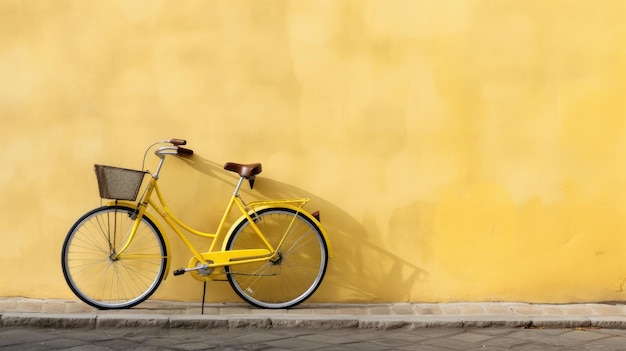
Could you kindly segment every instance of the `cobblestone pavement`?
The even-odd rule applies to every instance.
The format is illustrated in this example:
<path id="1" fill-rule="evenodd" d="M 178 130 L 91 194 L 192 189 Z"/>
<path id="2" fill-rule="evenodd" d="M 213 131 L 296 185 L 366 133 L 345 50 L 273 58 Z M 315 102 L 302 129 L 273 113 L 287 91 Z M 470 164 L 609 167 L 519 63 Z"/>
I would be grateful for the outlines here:
<path id="1" fill-rule="evenodd" d="M 228 329 L 165 329 L 161 328 L 77 329 L 9 328 L 0 328 L 0 347 L 3 351 L 18 350 L 70 350 L 93 351 L 118 350 L 267 350 L 409 350 L 439 351 L 462 350 L 563 350 L 574 351 L 581 350 L 614 351 L 626 349 L 626 330 L 590 328 L 562 329 L 494 328 L 467 329 L 457 328 L 437 328 L 378 330 L 352 329 L 248 329 L 244 328 Z"/>

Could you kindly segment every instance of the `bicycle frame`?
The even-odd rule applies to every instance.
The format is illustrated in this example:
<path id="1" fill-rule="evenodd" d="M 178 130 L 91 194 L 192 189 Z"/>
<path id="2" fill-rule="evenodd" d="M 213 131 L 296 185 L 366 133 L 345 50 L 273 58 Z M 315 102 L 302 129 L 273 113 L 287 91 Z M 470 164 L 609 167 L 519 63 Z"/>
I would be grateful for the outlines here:
<path id="1" fill-rule="evenodd" d="M 284 240 L 284 236 L 276 248 L 271 245 L 252 217 L 256 211 L 269 207 L 283 207 L 292 209 L 306 216 L 317 224 L 317 219 L 301 208 L 310 200 L 306 198 L 301 198 L 278 200 L 256 201 L 246 204 L 239 195 L 239 190 L 245 178 L 241 177 L 228 203 L 215 233 L 202 232 L 187 225 L 175 215 L 167 205 L 158 185 L 158 170 L 151 178 L 140 201 L 136 203 L 128 201 L 112 201 L 106 205 L 125 205 L 136 209 L 136 216 L 132 230 L 127 241 L 121 249 L 117 251 L 113 259 L 124 257 L 124 253 L 133 240 L 142 217 L 151 217 L 146 208 L 151 207 L 159 214 L 178 236 L 193 255 L 189 267 L 184 271 L 191 271 L 203 269 L 211 270 L 209 274 L 201 279 L 212 280 L 212 277 L 219 276 L 220 272 L 213 270 L 219 267 L 271 260 L 276 255 Z M 267 248 L 238 250 L 226 250 L 226 245 L 230 236 L 239 223 L 247 219 L 251 226 Z M 212 240 L 207 252 L 201 252 L 195 248 L 183 231 Z M 226 222 L 231 215 L 234 207 L 238 208 L 241 215 L 230 227 L 230 231 L 226 231 Z M 332 253 L 327 234 L 320 224 L 322 233 L 328 244 L 328 253 L 331 258 Z M 169 244 L 166 232 L 159 228 L 164 238 L 169 254 Z M 194 259 L 201 264 L 192 267 L 191 263 Z M 168 276 L 170 259 L 168 264 L 164 280 Z M 152 195 L 156 192 L 157 198 L 156 202 Z M 223 244 L 218 250 L 218 243 Z M 152 220 L 156 225 L 159 222 Z"/>

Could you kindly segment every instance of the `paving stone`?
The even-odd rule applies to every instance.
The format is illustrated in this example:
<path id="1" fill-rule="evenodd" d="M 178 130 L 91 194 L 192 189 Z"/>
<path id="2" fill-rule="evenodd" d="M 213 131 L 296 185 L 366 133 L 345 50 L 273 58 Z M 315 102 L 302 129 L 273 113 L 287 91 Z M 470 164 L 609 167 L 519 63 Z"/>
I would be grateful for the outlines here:
<path id="1" fill-rule="evenodd" d="M 414 318 L 409 321 L 409 327 L 413 329 L 430 328 L 464 328 L 464 322 L 461 318 L 457 317 L 449 316 L 439 316 L 436 318 Z"/>
<path id="2" fill-rule="evenodd" d="M 228 322 L 229 328 L 257 328 L 266 329 L 272 327 L 272 322 L 270 318 L 265 318 L 261 317 L 257 318 L 249 317 L 242 317 L 240 318 L 230 319 Z"/>
<path id="3" fill-rule="evenodd" d="M 164 328 L 169 326 L 169 317 L 164 315 L 148 314 L 141 315 L 129 314 L 112 314 L 108 315 L 104 314 L 97 317 L 96 322 L 96 328 L 127 328 L 138 327 L 142 328 L 147 327 L 155 327 Z"/>
<path id="4" fill-rule="evenodd" d="M 34 343 L 40 343 L 44 341 L 50 340 L 54 338 L 53 336 L 29 330 L 21 330 L 17 329 L 5 330 L 0 329 L 0 347 L 4 348 L 8 346 L 21 344 L 25 342 Z"/>
<path id="5" fill-rule="evenodd" d="M 595 346 L 605 346 L 618 347 L 620 348 L 618 349 L 623 351 L 626 347 L 626 337 L 622 336 L 612 336 L 614 337 L 610 337 L 599 340 L 594 341 L 593 344 Z"/>
<path id="6" fill-rule="evenodd" d="M 373 307 L 366 307 L 366 310 L 367 314 L 372 315 L 388 315 L 392 313 L 392 308 L 389 306 L 375 306 Z M 413 312 L 412 310 L 411 313 Z"/>
<path id="7" fill-rule="evenodd" d="M 17 300 L 13 299 L 0 299 L 0 311 L 15 311 L 18 305 Z"/>
<path id="8" fill-rule="evenodd" d="M 610 336 L 621 336 L 626 338 L 626 329 L 620 328 L 622 329 L 612 329 L 598 328 L 594 328 L 594 332 L 601 334 L 604 334 Z"/>
<path id="9" fill-rule="evenodd" d="M 113 339 L 102 341 L 100 341 L 95 344 L 97 346 L 102 346 L 113 349 L 120 350 L 129 350 L 137 348 L 138 344 L 138 343 L 133 342 L 126 340 L 122 338 L 115 338 L 117 339 Z"/>
<path id="10" fill-rule="evenodd" d="M 67 338 L 59 338 L 61 339 L 57 339 L 45 341 L 41 343 L 43 345 L 49 348 L 58 349 L 67 349 L 81 346 L 89 344 L 85 341 Z"/>
<path id="11" fill-rule="evenodd" d="M 286 339 L 274 340 L 262 343 L 262 345 L 267 345 L 271 347 L 275 347 L 290 350 L 311 350 L 319 348 L 320 344 L 317 342 L 315 342 L 298 338 L 290 338 Z"/>
<path id="12" fill-rule="evenodd" d="M 600 339 L 608 337 L 605 335 L 596 333 L 591 331 L 579 330 L 574 330 L 572 331 L 567 333 L 561 334 L 561 337 L 565 337 L 581 341 L 588 341 Z"/>
<path id="13" fill-rule="evenodd" d="M 325 335 L 323 339 L 324 344 L 336 345 L 347 344 L 355 342 L 355 340 L 351 339 L 351 338 L 344 335 L 343 336 L 339 336 Z M 312 335 L 301 336 L 297 338 L 301 340 L 315 341 L 319 341 L 320 336 L 312 334 L 314 335 Z"/>
<path id="14" fill-rule="evenodd" d="M 414 306 L 414 310 L 416 314 L 421 315 L 441 315 L 442 313 L 441 308 L 437 305 L 432 304 L 426 305 L 419 304 L 419 305 Z"/>
<path id="15" fill-rule="evenodd" d="M 401 339 L 408 341 L 412 343 L 418 343 L 429 338 L 430 337 L 422 333 L 418 333 L 414 330 L 406 329 L 404 330 L 395 330 L 386 332 L 386 335 L 392 335 L 396 338 Z M 372 334 L 368 332 L 364 332 L 367 334 Z"/>
<path id="16" fill-rule="evenodd" d="M 507 350 L 515 349 L 519 346 L 529 344 L 532 342 L 529 340 L 518 339 L 504 335 L 500 335 L 502 336 L 492 338 L 484 341 L 483 342 L 484 345 L 502 348 L 509 349 Z"/>
<path id="17" fill-rule="evenodd" d="M 26 350 L 30 351 L 49 350 L 49 347 L 46 346 L 41 344 L 28 343 L 26 344 L 15 345 L 4 347 L 3 346 L 2 351 L 21 351 Z M 110 351 L 110 349 L 106 349 L 108 350 Z"/>
<path id="18" fill-rule="evenodd" d="M 282 339 L 287 338 L 284 336 L 267 333 L 263 333 L 253 332 L 248 334 L 236 337 L 238 341 L 244 344 L 259 344 L 265 342 Z"/>
<path id="19" fill-rule="evenodd" d="M 0 321 L 0 325 L 3 327 L 29 326 L 45 328 L 80 328 L 89 327 L 91 328 L 95 326 L 96 315 L 80 314 L 53 314 L 31 313 L 3 313 Z"/>
<path id="20" fill-rule="evenodd" d="M 591 326 L 594 327 L 604 328 L 611 329 L 626 329 L 626 317 L 618 316 L 590 316 L 589 319 L 591 322 Z"/>
<path id="21" fill-rule="evenodd" d="M 458 306 L 461 313 L 461 314 L 470 315 L 484 315 L 485 311 L 482 305 L 480 304 L 463 304 Z"/>
<path id="22" fill-rule="evenodd" d="M 449 351 L 449 349 L 445 349 L 437 346 L 427 345 L 421 343 L 419 344 L 405 346 L 399 347 L 398 346 L 397 350 L 406 351 Z"/>
<path id="23" fill-rule="evenodd" d="M 520 328 L 511 329 L 513 328 L 502 328 L 496 327 L 492 328 L 479 328 L 465 329 L 474 333 L 491 336 L 493 337 L 507 335 L 511 333 L 513 331 L 518 329 Z"/>
<path id="24" fill-rule="evenodd" d="M 390 307 L 390 311 L 387 313 L 389 313 L 393 315 L 411 315 L 415 314 L 415 310 L 414 310 L 412 305 L 410 304 L 405 303 L 403 304 L 394 304 Z"/>
<path id="25" fill-rule="evenodd" d="M 485 314 L 490 315 L 510 315 L 514 314 L 513 310 L 510 305 L 505 304 L 487 303 L 489 304 L 485 304 L 484 308 Z"/>
<path id="26" fill-rule="evenodd" d="M 69 302 L 65 301 L 65 309 L 64 313 L 96 313 L 98 310 L 85 304 L 85 303 L 80 302 L 70 301 Z"/>
<path id="27" fill-rule="evenodd" d="M 532 327 L 553 328 L 566 328 L 587 327 L 591 327 L 591 321 L 589 318 L 576 316 L 561 317 L 557 316 L 537 316 L 532 318 Z"/>
<path id="28" fill-rule="evenodd" d="M 18 303 L 17 304 L 16 309 L 20 311 L 29 312 L 40 312 L 44 303 L 40 300 L 31 300 L 21 299 L 16 302 Z"/>
<path id="29" fill-rule="evenodd" d="M 458 334 L 450 337 L 450 339 L 459 340 L 468 343 L 481 343 L 486 340 L 493 338 L 492 336 L 470 332 L 463 332 L 465 333 Z"/>
<path id="30" fill-rule="evenodd" d="M 321 313 L 327 313 L 320 309 L 306 308 L 297 308 L 299 309 L 294 309 L 286 310 L 286 314 L 289 315 L 307 315 L 312 316 Z"/>
<path id="31" fill-rule="evenodd" d="M 119 338 L 132 333 L 139 333 L 142 331 L 138 329 L 123 330 L 123 329 L 102 330 L 94 329 L 93 328 L 89 329 L 85 328 L 86 329 L 61 329 L 68 332 L 72 339 L 93 342 L 105 341 Z"/>
<path id="32" fill-rule="evenodd" d="M 386 346 L 392 348 L 396 348 L 400 347 L 414 344 L 414 342 L 409 341 L 405 339 L 392 337 L 386 337 L 384 338 L 372 340 L 369 342 L 376 344 Z"/>
<path id="33" fill-rule="evenodd" d="M 544 314 L 551 315 L 562 315 L 566 314 L 566 311 L 560 306 L 543 306 L 542 309 L 544 310 Z"/>
<path id="34" fill-rule="evenodd" d="M 182 343 L 178 345 L 176 345 L 176 349 L 183 350 L 206 350 L 210 348 L 204 343 L 192 342 L 188 342 L 186 343 Z"/>
<path id="35" fill-rule="evenodd" d="M 66 304 L 60 301 L 49 301 L 42 303 L 40 310 L 40 312 L 45 313 L 52 313 L 56 314 L 65 313 L 66 308 Z"/>
<path id="36" fill-rule="evenodd" d="M 197 316 L 184 316 L 178 315 L 176 316 L 169 316 L 169 327 L 172 328 L 195 329 L 204 329 L 225 328 L 229 328 L 229 321 L 227 318 L 220 316 L 212 317 L 196 315 Z"/>
<path id="37" fill-rule="evenodd" d="M 528 326 L 532 324 L 532 318 L 526 316 L 522 317 L 497 315 L 495 316 L 485 316 L 478 315 L 474 316 L 459 316 L 463 321 L 463 328 L 482 328 L 495 327 L 518 328 Z"/>
<path id="38" fill-rule="evenodd" d="M 111 348 L 109 348 L 104 346 L 94 345 L 80 345 L 82 346 L 74 347 L 64 350 L 65 351 L 111 351 Z"/>
<path id="39" fill-rule="evenodd" d="M 455 305 L 449 305 L 445 304 L 447 305 L 442 305 L 440 308 L 442 312 L 443 315 L 454 315 L 452 316 L 460 315 L 461 313 L 460 309 Z"/>
<path id="40" fill-rule="evenodd" d="M 570 315 L 579 315 L 588 316 L 593 315 L 595 314 L 592 309 L 588 308 L 584 305 L 580 305 L 582 306 L 566 306 L 562 307 L 563 310 L 565 314 Z"/>
<path id="41" fill-rule="evenodd" d="M 242 315 L 249 314 L 250 310 L 249 308 L 241 307 L 232 307 L 228 308 L 220 308 L 219 310 L 219 314 L 222 315 Z"/>
<path id="42" fill-rule="evenodd" d="M 469 348 L 475 348 L 479 346 L 475 344 L 469 344 L 463 341 L 450 338 L 440 338 L 436 339 L 429 340 L 423 343 L 426 345 L 441 347 L 445 349 L 454 350 L 466 350 Z"/>
<path id="43" fill-rule="evenodd" d="M 570 331 L 568 330 L 563 330 L 535 329 L 533 330 L 526 330 L 513 333 L 509 335 L 509 337 L 529 341 L 534 345 L 538 344 L 553 347 L 562 347 L 573 346 L 579 343 L 580 341 L 565 337 L 561 335 Z"/>
<path id="44" fill-rule="evenodd" d="M 588 304 L 587 307 L 596 315 L 624 315 L 624 305 L 604 304 Z"/>
<path id="45" fill-rule="evenodd" d="M 217 307 L 205 307 L 203 311 L 201 307 L 196 307 L 198 308 L 186 308 L 180 312 L 180 314 L 185 315 L 219 315 L 220 311 L 221 310 Z"/>
<path id="46" fill-rule="evenodd" d="M 364 309 L 359 307 L 340 307 L 342 308 L 338 308 L 335 310 L 335 314 L 344 315 L 363 315 L 367 313 L 368 312 Z"/>
<path id="47" fill-rule="evenodd" d="M 347 316 L 334 316 L 326 317 L 320 316 L 305 318 L 300 318 L 292 316 L 280 318 L 278 317 L 271 319 L 273 328 L 303 328 L 326 329 L 332 329 L 353 328 L 358 327 L 360 322 L 357 317 Z"/>
<path id="48" fill-rule="evenodd" d="M 593 316 L 589 318 L 591 323 L 591 327 L 597 327 L 611 329 L 626 329 L 626 317 L 621 317 L 599 316 Z"/>
<path id="49" fill-rule="evenodd" d="M 513 311 L 517 314 L 522 315 L 534 315 L 532 316 L 539 315 L 543 315 L 546 313 L 545 312 L 542 308 L 533 306 L 523 305 L 525 306 L 516 306 L 512 307 Z"/>
<path id="50" fill-rule="evenodd" d="M 248 309 L 248 313 L 246 314 L 255 315 L 265 315 L 267 314 L 267 310 L 263 309 Z M 272 309 L 271 311 L 272 315 L 280 316 L 283 315 L 287 315 L 289 311 L 286 309 Z M 302 312 L 298 311 L 299 313 L 297 314 L 303 314 Z"/>
<path id="51" fill-rule="evenodd" d="M 398 329 L 407 327 L 411 326 L 411 323 L 405 320 L 391 317 L 385 318 L 363 318 L 358 321 L 358 327 L 361 329 L 370 329 L 385 330 Z"/>

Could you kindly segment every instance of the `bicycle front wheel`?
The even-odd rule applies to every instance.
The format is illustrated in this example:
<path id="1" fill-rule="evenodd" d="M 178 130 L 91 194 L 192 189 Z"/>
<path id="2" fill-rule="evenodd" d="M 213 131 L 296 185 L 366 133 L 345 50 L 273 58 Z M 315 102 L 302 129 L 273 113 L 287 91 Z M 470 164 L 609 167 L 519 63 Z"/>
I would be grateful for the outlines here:
<path id="1" fill-rule="evenodd" d="M 129 308 L 143 302 L 157 289 L 163 278 L 167 265 L 167 254 L 164 239 L 155 224 L 147 217 L 142 217 L 135 235 L 127 249 L 118 256 L 118 251 L 128 242 L 134 223 L 134 209 L 121 206 L 106 206 L 94 210 L 86 214 L 77 221 L 68 233 L 62 248 L 62 270 L 67 283 L 76 296 L 86 303 L 100 309 L 118 309 Z"/>
<path id="2" fill-rule="evenodd" d="M 251 216 L 268 241 L 278 251 L 274 258 L 267 261 L 226 266 L 227 277 L 233 289 L 243 300 L 257 307 L 275 309 L 292 307 L 304 301 L 312 295 L 321 283 L 325 273 L 328 259 L 328 248 L 321 231 L 315 223 L 306 216 L 289 208 L 269 208 L 258 211 Z M 266 247 L 247 219 L 239 223 L 227 243 L 227 250 L 266 248 Z M 282 239 L 282 245 L 278 247 Z"/>

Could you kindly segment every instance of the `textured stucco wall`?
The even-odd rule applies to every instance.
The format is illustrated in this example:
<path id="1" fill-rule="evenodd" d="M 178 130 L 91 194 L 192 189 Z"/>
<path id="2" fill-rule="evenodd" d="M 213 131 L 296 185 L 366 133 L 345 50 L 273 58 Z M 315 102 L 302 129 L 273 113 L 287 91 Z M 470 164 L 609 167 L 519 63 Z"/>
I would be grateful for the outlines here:
<path id="1" fill-rule="evenodd" d="M 60 271 L 60 248 L 67 230 L 80 215 L 99 204 L 92 163 L 103 163 L 139 169 L 144 147 L 156 140 L 173 137 L 186 138 L 197 153 L 192 164 L 171 160 L 162 174 L 162 186 L 172 208 L 195 227 L 213 229 L 235 179 L 219 169 L 225 161 L 263 162 L 264 171 L 247 198 L 311 196 L 310 210 L 320 209 L 335 250 L 326 279 L 312 300 L 317 302 L 522 300 L 547 302 L 624 300 L 626 276 L 625 243 L 626 167 L 624 163 L 626 110 L 626 1 L 596 1 L 156 1 L 20 1 L 0 0 L 0 240 L 0 296 L 71 298 Z M 154 298 L 198 300 L 203 287 L 189 276 L 168 279 Z M 210 283 L 209 301 L 238 301 L 226 283 Z M 172 236 L 175 268 L 186 265 L 189 256 Z"/>

